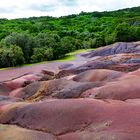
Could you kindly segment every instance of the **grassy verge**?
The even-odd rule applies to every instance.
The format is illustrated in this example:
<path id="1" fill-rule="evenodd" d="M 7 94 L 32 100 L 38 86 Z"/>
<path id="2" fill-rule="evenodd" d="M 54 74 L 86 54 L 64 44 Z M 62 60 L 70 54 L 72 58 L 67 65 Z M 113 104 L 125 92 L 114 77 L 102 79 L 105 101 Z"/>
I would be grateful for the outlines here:
<path id="1" fill-rule="evenodd" d="M 77 50 L 69 53 L 65 55 L 66 56 L 58 60 L 56 60 L 54 61 L 60 62 L 64 62 L 71 61 L 75 59 L 75 55 L 79 53 L 83 53 L 89 51 L 94 50 L 96 49 L 79 49 L 81 50 Z"/>
<path id="2" fill-rule="evenodd" d="M 10 68 L 12 67 L 7 67 L 9 68 L 0 68 L 0 70 L 5 70 Z"/>
<path id="3" fill-rule="evenodd" d="M 66 55 L 75 55 L 79 53 L 83 53 L 89 51 L 94 50 L 96 49 L 79 49 L 81 50 L 77 50 L 69 53 Z"/>
<path id="4" fill-rule="evenodd" d="M 54 60 L 54 62 L 64 62 L 71 61 L 75 59 L 75 56 L 74 55 L 70 55 L 68 54 L 64 56 L 64 57 L 57 60 Z"/>

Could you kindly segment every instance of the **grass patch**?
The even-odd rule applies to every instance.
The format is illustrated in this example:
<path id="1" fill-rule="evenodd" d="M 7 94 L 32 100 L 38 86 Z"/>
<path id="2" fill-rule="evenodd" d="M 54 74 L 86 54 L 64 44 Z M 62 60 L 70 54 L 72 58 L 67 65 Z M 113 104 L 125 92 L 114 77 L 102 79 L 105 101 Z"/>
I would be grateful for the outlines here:
<path id="1" fill-rule="evenodd" d="M 53 60 L 59 62 L 64 62 L 71 61 L 75 59 L 75 55 L 79 53 L 83 53 L 89 51 L 94 50 L 96 49 L 82 49 L 78 50 L 71 52 L 67 54 L 62 58 L 57 60 Z"/>
<path id="2" fill-rule="evenodd" d="M 65 55 L 64 57 L 57 60 L 54 60 L 54 62 L 60 62 L 71 61 L 75 59 L 75 56 L 73 55 Z"/>
<path id="3" fill-rule="evenodd" d="M 83 53 L 89 51 L 94 50 L 96 49 L 79 49 L 81 50 L 77 50 L 69 53 L 66 55 L 75 55 L 79 53 Z"/>
<path id="4" fill-rule="evenodd" d="M 0 72 L 2 70 L 10 69 L 8 68 L 0 68 Z"/>

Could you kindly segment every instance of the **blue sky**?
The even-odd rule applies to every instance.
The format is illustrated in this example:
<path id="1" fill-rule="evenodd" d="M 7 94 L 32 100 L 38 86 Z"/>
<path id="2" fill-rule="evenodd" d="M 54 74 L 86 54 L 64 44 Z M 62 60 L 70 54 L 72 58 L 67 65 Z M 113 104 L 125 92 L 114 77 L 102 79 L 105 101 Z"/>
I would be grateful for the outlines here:
<path id="1" fill-rule="evenodd" d="M 29 17 L 36 16 L 53 16 L 57 17 L 67 15 L 80 13 L 82 11 L 88 12 L 97 11 L 106 11 L 114 10 L 131 7 L 138 6 L 140 6 L 140 0 L 0 0 L 0 18 L 6 18 L 10 19 L 15 18 Z"/>

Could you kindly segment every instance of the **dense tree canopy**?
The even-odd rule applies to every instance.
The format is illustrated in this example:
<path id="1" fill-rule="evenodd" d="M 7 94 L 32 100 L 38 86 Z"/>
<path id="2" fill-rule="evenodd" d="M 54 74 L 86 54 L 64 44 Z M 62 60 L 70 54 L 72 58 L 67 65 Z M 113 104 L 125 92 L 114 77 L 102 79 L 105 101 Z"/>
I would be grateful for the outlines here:
<path id="1" fill-rule="evenodd" d="M 14 66 L 23 64 L 24 63 L 29 63 L 38 62 L 46 60 L 50 60 L 57 59 L 64 56 L 67 53 L 77 49 L 86 48 L 94 48 L 110 44 L 115 42 L 124 41 L 135 41 L 140 40 L 140 7 L 130 8 L 116 11 L 108 12 L 94 12 L 90 13 L 82 12 L 77 15 L 73 15 L 56 18 L 52 17 L 35 17 L 9 20 L 5 19 L 0 19 L 0 67 Z"/>
<path id="2" fill-rule="evenodd" d="M 23 55 L 22 49 L 19 47 L 15 45 L 11 45 L 7 48 L 0 48 L 0 60 L 1 64 L 0 62 L 1 67 L 8 67 L 12 66 L 19 65 L 23 64 L 25 61 Z"/>

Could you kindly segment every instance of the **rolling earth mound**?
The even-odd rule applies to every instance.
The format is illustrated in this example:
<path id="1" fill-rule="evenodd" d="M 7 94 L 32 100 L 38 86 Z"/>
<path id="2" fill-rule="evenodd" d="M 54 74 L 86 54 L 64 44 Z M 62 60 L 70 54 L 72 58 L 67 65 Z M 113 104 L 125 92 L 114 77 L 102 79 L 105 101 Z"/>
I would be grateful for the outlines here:
<path id="1" fill-rule="evenodd" d="M 1 75 L 5 74 L 8 77 L 1 78 L 0 87 L 0 140 L 139 140 L 140 138 L 140 62 L 140 42 L 127 43 L 123 42 L 119 42 L 112 45 L 103 47 L 96 50 L 85 53 L 77 54 L 75 60 L 68 62 L 61 62 L 63 63 L 54 62 L 47 64 L 40 64 L 33 66 L 24 67 L 12 69 L 0 71 Z M 10 75 L 10 70 L 11 72 L 11 78 Z"/>

